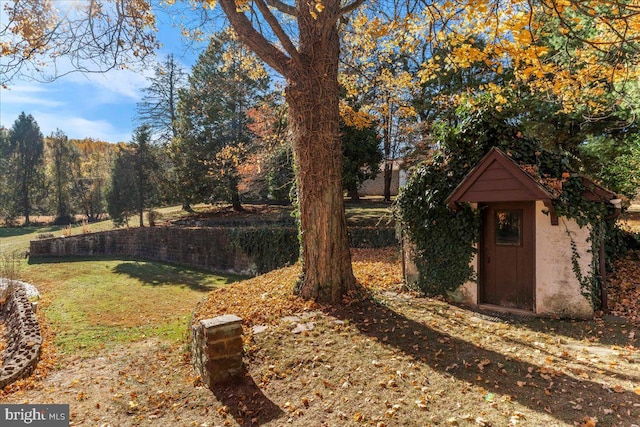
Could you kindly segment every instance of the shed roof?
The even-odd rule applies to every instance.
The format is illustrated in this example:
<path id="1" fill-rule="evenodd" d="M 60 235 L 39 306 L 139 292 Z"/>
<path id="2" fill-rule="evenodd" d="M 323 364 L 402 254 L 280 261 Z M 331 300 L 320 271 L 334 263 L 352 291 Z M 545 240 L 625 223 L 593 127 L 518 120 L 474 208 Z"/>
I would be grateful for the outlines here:
<path id="1" fill-rule="evenodd" d="M 450 208 L 456 209 L 456 204 L 462 202 L 493 202 L 542 200 L 549 203 L 555 196 L 514 161 L 498 148 L 493 147 L 467 175 L 446 200 Z"/>

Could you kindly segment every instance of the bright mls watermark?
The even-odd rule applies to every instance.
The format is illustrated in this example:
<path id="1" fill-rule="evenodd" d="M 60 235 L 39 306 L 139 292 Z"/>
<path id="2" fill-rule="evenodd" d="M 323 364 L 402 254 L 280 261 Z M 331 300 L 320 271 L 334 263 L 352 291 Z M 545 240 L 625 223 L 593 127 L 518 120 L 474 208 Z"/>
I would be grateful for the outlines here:
<path id="1" fill-rule="evenodd" d="M 47 427 L 69 427 L 69 405 L 61 404 L 53 404 L 49 405 L 39 404 L 0 404 L 0 426 L 5 427 L 24 426 Z"/>

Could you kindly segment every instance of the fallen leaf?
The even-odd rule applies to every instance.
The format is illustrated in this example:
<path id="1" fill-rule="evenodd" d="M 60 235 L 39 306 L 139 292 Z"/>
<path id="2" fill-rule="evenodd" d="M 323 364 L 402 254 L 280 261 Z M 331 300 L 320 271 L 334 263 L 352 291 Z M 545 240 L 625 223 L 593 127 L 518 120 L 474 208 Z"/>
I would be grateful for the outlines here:
<path id="1" fill-rule="evenodd" d="M 588 416 L 585 416 L 580 424 L 580 427 L 596 427 L 598 421 L 596 418 L 592 418 Z"/>

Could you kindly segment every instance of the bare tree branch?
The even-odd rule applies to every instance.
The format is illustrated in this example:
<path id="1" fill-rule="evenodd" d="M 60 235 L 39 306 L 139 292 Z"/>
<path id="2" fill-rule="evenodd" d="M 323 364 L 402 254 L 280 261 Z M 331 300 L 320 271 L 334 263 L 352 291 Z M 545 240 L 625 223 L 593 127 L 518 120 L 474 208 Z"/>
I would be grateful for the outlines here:
<path id="1" fill-rule="evenodd" d="M 254 0 L 254 2 L 273 31 L 291 58 L 298 64 L 300 64 L 300 58 L 298 50 L 294 45 L 291 40 L 273 14 L 269 9 L 266 3 L 262 0 Z"/>
<path id="2" fill-rule="evenodd" d="M 16 0 L 4 6 L 5 21 L 0 23 L 0 85 L 6 85 L 18 75 L 29 75 L 38 81 L 50 81 L 72 72 L 104 72 L 114 68 L 126 68 L 138 63 L 144 63 L 145 58 L 156 48 L 154 15 L 147 0 L 93 0 L 77 3 L 66 3 L 58 10 L 52 1 L 34 0 Z M 61 70 L 59 60 L 64 58 L 66 67 Z"/>
<path id="3" fill-rule="evenodd" d="M 279 0 L 266 0 L 267 5 L 276 9 L 281 12 L 291 16 L 296 16 L 296 11 L 295 7 L 285 3 Z"/>
<path id="4" fill-rule="evenodd" d="M 351 3 L 346 5 L 340 9 L 340 16 L 342 16 L 350 13 L 360 7 L 366 0 L 355 0 Z"/>
<path id="5" fill-rule="evenodd" d="M 237 9 L 235 0 L 219 0 L 219 3 L 234 29 L 243 42 L 271 67 L 286 77 L 289 73 L 289 69 L 288 65 L 291 59 L 286 54 L 271 43 L 260 33 L 254 27 L 245 14 Z"/>

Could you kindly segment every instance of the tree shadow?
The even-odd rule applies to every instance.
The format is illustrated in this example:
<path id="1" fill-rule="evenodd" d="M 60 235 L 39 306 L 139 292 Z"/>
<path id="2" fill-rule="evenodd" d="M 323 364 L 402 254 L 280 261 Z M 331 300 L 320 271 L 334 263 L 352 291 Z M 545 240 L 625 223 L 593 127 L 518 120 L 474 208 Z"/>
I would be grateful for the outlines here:
<path id="1" fill-rule="evenodd" d="M 215 275 L 219 279 L 212 283 L 210 279 L 215 274 L 174 265 L 164 264 L 153 262 L 144 262 L 133 261 L 122 263 L 113 268 L 113 273 L 124 274 L 139 280 L 147 285 L 155 286 L 172 284 L 184 285 L 195 291 L 204 292 L 209 292 L 219 286 L 228 284 L 245 278 L 244 276 L 230 275 Z"/>
<path id="2" fill-rule="evenodd" d="M 364 334 L 396 349 L 437 371 L 498 394 L 509 395 L 510 399 L 538 412 L 547 412 L 557 419 L 571 425 L 585 414 L 576 409 L 577 403 L 571 400 L 578 398 L 584 399 L 583 407 L 593 405 L 592 412 L 598 411 L 598 416 L 603 425 L 610 425 L 621 421 L 616 417 L 620 412 L 603 416 L 599 408 L 619 408 L 624 401 L 624 412 L 628 411 L 628 422 L 640 416 L 640 396 L 628 391 L 618 392 L 606 388 L 601 384 L 582 377 L 577 373 L 573 376 L 549 363 L 544 355 L 540 355 L 540 364 L 533 364 L 519 359 L 516 353 L 510 355 L 507 348 L 503 353 L 483 348 L 481 343 L 474 343 L 434 329 L 421 322 L 409 318 L 371 300 L 365 300 L 348 306 L 326 307 L 324 312 L 340 319 L 349 321 Z"/>
<path id="3" fill-rule="evenodd" d="M 480 317 L 491 321 L 506 323 L 527 329 L 533 332 L 549 333 L 580 341 L 589 341 L 594 345 L 625 346 L 632 343 L 628 337 L 629 331 L 638 330 L 638 326 L 634 324 L 626 318 L 607 315 L 590 319 L 550 318 L 537 317 L 533 314 L 529 316 L 500 312 L 457 304 L 451 304 L 465 311 L 471 310 Z"/>
<path id="4" fill-rule="evenodd" d="M 583 350 L 587 357 L 591 351 L 591 356 L 602 355 L 614 355 L 617 351 L 599 344 L 604 344 L 621 348 L 625 347 L 629 341 L 625 334 L 608 332 L 608 336 L 593 342 L 588 338 L 597 337 L 601 335 L 593 331 L 612 325 L 592 320 L 560 320 L 533 318 L 525 321 L 521 318 L 508 320 L 507 316 L 500 317 L 487 320 L 495 322 L 499 322 L 528 330 L 534 333 L 539 333 L 559 335 L 574 339 L 579 342 L 586 341 L 590 344 L 575 344 L 567 342 L 560 345 L 569 350 L 578 351 Z M 575 356 L 569 353 L 558 356 L 548 349 L 536 345 L 523 339 L 506 336 L 500 336 L 504 342 L 529 348 L 544 357 L 555 357 L 569 363 L 575 362 Z M 607 369 L 589 360 L 583 358 L 579 364 L 592 370 L 601 372 L 619 379 L 640 382 L 640 371 L 634 371 L 624 374 Z M 582 324 L 585 329 L 581 331 L 570 333 L 570 328 Z M 454 318 L 449 320 L 455 322 L 461 327 L 468 327 L 468 324 Z M 565 330 L 565 335 L 560 331 Z M 607 332 L 612 328 L 606 328 Z"/>
<path id="5" fill-rule="evenodd" d="M 623 347 L 629 344 L 629 340 L 628 335 L 631 330 L 637 330 L 639 328 L 624 318 L 619 318 L 611 316 L 605 316 L 601 318 L 586 320 L 566 320 L 544 319 L 535 319 L 525 322 L 515 322 L 520 326 L 524 327 L 534 332 L 552 333 L 580 341 L 588 341 L 598 346 L 598 344 Z"/>
<path id="6" fill-rule="evenodd" d="M 284 414 L 281 408 L 274 403 L 266 396 L 255 382 L 248 372 L 243 377 L 231 382 L 214 386 L 211 390 L 219 401 L 228 409 L 228 415 L 232 416 L 238 425 L 250 427 L 248 426 L 262 425 L 276 419 L 281 418 Z"/>
<path id="7" fill-rule="evenodd" d="M 60 226 L 43 226 L 29 225 L 31 226 L 7 227 L 0 227 L 0 239 L 3 238 L 17 237 L 38 232 L 41 234 L 51 233 L 60 231 L 64 227 Z"/>
<path id="8" fill-rule="evenodd" d="M 88 256 L 30 256 L 27 262 L 29 265 L 48 264 L 71 263 L 77 262 L 108 261 L 115 261 L 122 260 L 122 258 L 105 256 L 104 257 Z"/>
<path id="9" fill-rule="evenodd" d="M 127 275 L 138 280 L 147 285 L 153 286 L 168 285 L 186 286 L 193 290 L 201 292 L 209 292 L 220 286 L 246 279 L 246 276 L 231 274 L 220 274 L 172 264 L 168 264 L 155 261 L 140 261 L 134 260 L 124 261 L 122 257 L 86 257 L 30 257 L 27 263 L 32 265 L 41 264 L 49 264 L 83 262 L 118 261 L 123 261 L 112 269 L 114 273 Z M 212 281 L 212 277 L 217 278 Z"/>

